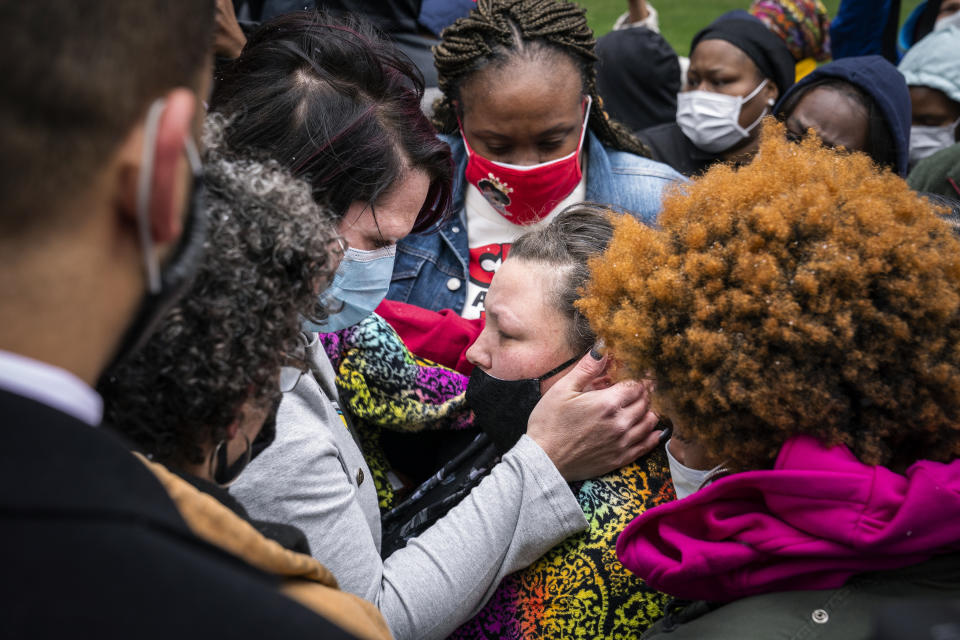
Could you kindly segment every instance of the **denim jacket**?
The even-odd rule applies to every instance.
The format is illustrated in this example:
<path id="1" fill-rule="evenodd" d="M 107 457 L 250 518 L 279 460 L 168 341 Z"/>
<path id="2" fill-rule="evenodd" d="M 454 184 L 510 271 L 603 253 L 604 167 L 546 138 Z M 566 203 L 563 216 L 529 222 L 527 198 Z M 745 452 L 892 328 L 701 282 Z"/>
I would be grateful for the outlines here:
<path id="1" fill-rule="evenodd" d="M 437 232 L 409 235 L 398 244 L 392 281 L 387 298 L 434 310 L 452 309 L 458 312 L 464 307 L 467 288 L 469 253 L 464 203 L 467 184 L 464 177 L 467 157 L 462 139 L 458 136 L 440 136 L 450 146 L 455 167 L 453 213 Z M 629 212 L 646 224 L 653 224 L 659 211 L 662 191 L 668 184 L 685 179 L 669 166 L 629 153 L 608 149 L 588 130 L 586 201 L 614 205 Z"/>

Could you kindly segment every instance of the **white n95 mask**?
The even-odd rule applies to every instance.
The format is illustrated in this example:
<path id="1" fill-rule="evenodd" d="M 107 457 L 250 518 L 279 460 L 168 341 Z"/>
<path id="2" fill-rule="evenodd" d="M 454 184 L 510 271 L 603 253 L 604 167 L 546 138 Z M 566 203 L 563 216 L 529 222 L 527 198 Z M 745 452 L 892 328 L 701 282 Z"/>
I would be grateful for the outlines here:
<path id="1" fill-rule="evenodd" d="M 731 148 L 749 136 L 751 132 L 768 112 L 767 106 L 755 121 L 746 128 L 740 127 L 739 120 L 742 106 L 750 101 L 761 91 L 769 80 L 765 79 L 747 96 L 732 96 L 724 94 L 698 90 L 678 93 L 677 123 L 686 137 L 697 147 L 707 152 L 718 153 Z"/>
<path id="2" fill-rule="evenodd" d="M 910 164 L 913 165 L 920 160 L 930 156 L 940 150 L 953 145 L 956 141 L 956 131 L 960 118 L 951 124 L 943 126 L 912 126 L 910 130 L 910 143 L 909 152 Z"/>
<path id="3" fill-rule="evenodd" d="M 723 470 L 722 465 L 706 470 L 698 470 L 687 467 L 674 458 L 670 451 L 670 440 L 668 440 L 665 447 L 671 476 L 675 491 L 678 500 L 685 498 L 699 490 L 709 480 Z"/>

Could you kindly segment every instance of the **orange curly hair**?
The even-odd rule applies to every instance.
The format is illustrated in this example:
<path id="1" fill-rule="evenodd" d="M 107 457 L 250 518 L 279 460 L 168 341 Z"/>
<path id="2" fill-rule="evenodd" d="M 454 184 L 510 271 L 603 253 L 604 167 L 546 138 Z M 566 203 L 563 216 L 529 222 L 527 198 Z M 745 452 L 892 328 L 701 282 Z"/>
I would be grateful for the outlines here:
<path id="1" fill-rule="evenodd" d="M 655 375 L 660 405 L 668 407 L 681 431 L 736 470 L 770 467 L 784 441 L 794 434 L 810 434 L 829 444 L 844 443 L 865 463 L 897 467 L 919 459 L 950 460 L 960 451 L 960 243 L 930 205 L 888 170 L 880 170 L 863 154 L 844 154 L 824 148 L 812 137 L 798 145 L 785 141 L 783 125 L 766 122 L 758 155 L 750 165 L 737 169 L 721 165 L 666 197 L 658 231 L 625 216 L 619 220 L 609 249 L 591 262 L 592 277 L 579 308 L 632 376 Z"/>

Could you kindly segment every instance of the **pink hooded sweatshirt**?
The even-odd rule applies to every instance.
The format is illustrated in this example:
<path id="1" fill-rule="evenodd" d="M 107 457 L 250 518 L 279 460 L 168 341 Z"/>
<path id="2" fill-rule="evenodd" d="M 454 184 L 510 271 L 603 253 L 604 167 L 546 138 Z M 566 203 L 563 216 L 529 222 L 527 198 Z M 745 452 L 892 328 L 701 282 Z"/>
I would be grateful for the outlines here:
<path id="1" fill-rule="evenodd" d="M 784 444 L 773 470 L 744 472 L 724 477 L 686 498 L 648 510 L 630 523 L 618 538 L 617 550 L 621 563 L 656 589 L 681 598 L 724 602 L 768 592 L 838 588 L 856 573 L 913 566 L 939 554 L 960 550 L 960 459 L 947 464 L 925 461 L 914 463 L 904 475 L 859 462 L 845 445 L 826 448 L 812 437 L 798 435 Z"/>

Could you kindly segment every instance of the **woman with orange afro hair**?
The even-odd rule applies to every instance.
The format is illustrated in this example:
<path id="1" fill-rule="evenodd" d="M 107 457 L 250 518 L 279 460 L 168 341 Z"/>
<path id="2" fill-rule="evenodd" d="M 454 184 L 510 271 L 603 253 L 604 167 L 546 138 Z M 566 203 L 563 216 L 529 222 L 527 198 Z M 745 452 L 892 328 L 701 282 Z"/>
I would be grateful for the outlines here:
<path id="1" fill-rule="evenodd" d="M 707 485 L 686 498 L 652 509 L 633 521 L 617 540 L 620 560 L 652 587 L 682 598 L 704 601 L 659 624 L 672 628 L 671 638 L 708 637 L 782 637 L 870 637 L 870 615 L 884 596 L 960 596 L 960 364 L 960 243 L 932 207 L 889 171 L 877 169 L 864 154 L 840 154 L 811 139 L 795 146 L 784 139 L 782 125 L 767 124 L 756 161 L 737 170 L 721 165 L 666 199 L 658 230 L 621 218 L 607 253 L 592 262 L 593 277 L 580 307 L 629 375 L 655 378 L 660 409 L 673 420 L 675 435 L 667 447 L 684 465 L 714 470 Z"/>

